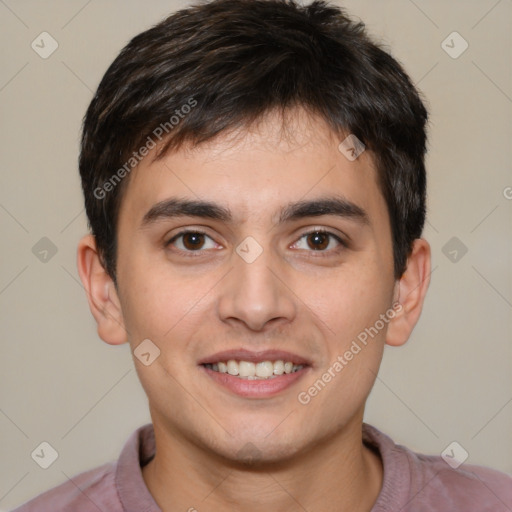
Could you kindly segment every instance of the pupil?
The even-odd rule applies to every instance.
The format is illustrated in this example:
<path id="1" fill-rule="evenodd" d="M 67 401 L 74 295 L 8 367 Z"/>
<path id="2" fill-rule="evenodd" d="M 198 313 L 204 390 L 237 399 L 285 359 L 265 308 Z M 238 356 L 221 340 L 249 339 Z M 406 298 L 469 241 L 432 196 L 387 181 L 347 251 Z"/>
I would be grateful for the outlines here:
<path id="1" fill-rule="evenodd" d="M 202 242 L 202 239 L 203 235 L 199 233 L 189 233 L 185 235 L 184 240 L 184 244 L 187 248 L 191 248 L 190 246 L 192 246 L 192 248 L 197 248 Z"/>
<path id="2" fill-rule="evenodd" d="M 320 249 L 325 248 L 325 241 L 327 238 L 325 234 L 321 233 L 315 233 L 311 235 L 311 236 L 314 241 L 313 244 L 314 244 L 312 248 L 316 250 Z M 320 242 L 319 246 L 315 243 Z M 323 241 L 324 243 L 321 242 Z"/>

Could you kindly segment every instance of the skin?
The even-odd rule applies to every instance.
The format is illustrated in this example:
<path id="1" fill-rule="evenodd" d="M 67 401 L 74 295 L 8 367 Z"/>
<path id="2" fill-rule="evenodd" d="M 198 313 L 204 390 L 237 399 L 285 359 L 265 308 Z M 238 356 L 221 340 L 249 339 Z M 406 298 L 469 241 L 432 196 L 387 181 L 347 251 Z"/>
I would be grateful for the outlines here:
<path id="1" fill-rule="evenodd" d="M 160 348 L 160 356 L 148 367 L 134 357 L 134 363 L 148 398 L 156 439 L 156 457 L 141 470 L 147 486 L 163 512 L 183 510 L 216 511 L 224 510 L 273 511 L 371 510 L 381 488 L 383 471 L 380 457 L 363 444 L 361 430 L 365 402 L 374 383 L 385 344 L 397 346 L 406 342 L 420 315 L 430 276 L 430 247 L 424 239 L 416 239 L 403 277 L 394 279 L 391 231 L 385 202 L 378 185 L 370 151 L 365 151 L 352 163 L 337 149 L 342 138 L 333 134 L 321 120 L 294 110 L 284 132 L 280 116 L 270 113 L 251 128 L 226 134 L 192 149 L 185 146 L 155 161 L 150 153 L 132 173 L 121 206 L 118 228 L 117 289 L 101 265 L 92 235 L 85 236 L 78 246 L 78 267 L 101 338 L 110 345 L 129 342 L 133 351 L 147 337 Z M 223 350 L 242 348 L 251 350 L 282 349 L 308 358 L 312 364 L 302 378 L 276 396 L 261 399 L 243 398 L 219 386 L 197 365 L 200 359 Z M 303 218 L 280 225 L 277 221 L 281 208 L 294 201 L 332 197 L 334 192 L 367 211 L 368 223 L 333 215 Z M 153 205 L 172 197 L 207 200 L 231 209 L 233 223 L 194 217 L 163 218 L 142 227 L 143 216 Z M 297 401 L 298 392 L 305 391 L 348 349 L 359 333 L 370 326 L 397 301 L 402 305 L 400 311 L 306 406 Z M 234 250 L 249 235 L 264 249 L 255 261 L 247 263 Z M 184 227 L 206 231 L 200 254 L 182 237 L 167 245 Z M 321 227 L 349 242 L 346 248 L 331 237 L 319 242 L 304 233 Z M 250 442 L 253 447 L 253 464 L 243 462 Z"/>

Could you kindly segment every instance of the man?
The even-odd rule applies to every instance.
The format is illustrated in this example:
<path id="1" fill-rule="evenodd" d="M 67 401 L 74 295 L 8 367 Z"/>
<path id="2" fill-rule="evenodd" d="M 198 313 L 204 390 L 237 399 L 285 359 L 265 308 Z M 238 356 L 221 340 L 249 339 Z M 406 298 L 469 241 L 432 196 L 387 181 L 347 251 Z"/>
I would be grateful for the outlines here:
<path id="1" fill-rule="evenodd" d="M 148 397 L 152 423 L 138 429 L 128 441 L 118 461 L 87 472 L 23 505 L 18 511 L 300 511 L 504 511 L 512 509 L 512 478 L 489 469 L 465 464 L 454 470 L 439 457 L 415 454 L 363 422 L 364 405 L 376 378 L 385 344 L 400 346 L 407 341 L 420 315 L 429 282 L 431 248 L 421 236 L 425 217 L 425 156 L 427 112 L 415 88 L 398 63 L 368 38 L 362 25 L 351 21 L 340 8 L 318 1 L 304 7 L 290 0 L 217 0 L 180 11 L 131 40 L 107 71 L 84 118 L 80 170 L 91 232 L 78 246 L 78 268 L 101 339 L 110 344 L 130 343 L 137 372 Z"/>

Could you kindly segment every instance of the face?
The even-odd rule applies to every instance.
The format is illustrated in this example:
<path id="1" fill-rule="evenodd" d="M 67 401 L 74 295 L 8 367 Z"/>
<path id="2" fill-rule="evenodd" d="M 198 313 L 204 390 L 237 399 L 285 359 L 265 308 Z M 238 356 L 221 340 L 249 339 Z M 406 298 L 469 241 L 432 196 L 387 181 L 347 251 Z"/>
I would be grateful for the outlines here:
<path id="1" fill-rule="evenodd" d="M 132 350 L 148 338 L 161 352 L 149 366 L 134 361 L 148 398 L 153 423 L 173 433 L 174 438 L 229 459 L 242 459 L 251 445 L 252 457 L 275 461 L 306 452 L 320 441 L 341 435 L 344 428 L 360 419 L 381 360 L 390 308 L 396 298 L 390 225 L 386 205 L 377 183 L 377 176 L 368 150 L 351 162 L 338 150 L 338 140 L 321 121 L 296 111 L 286 133 L 281 132 L 281 118 L 269 115 L 256 127 L 231 138 L 226 135 L 192 149 L 183 148 L 155 161 L 145 158 L 130 177 L 119 214 L 117 270 L 119 302 Z"/>

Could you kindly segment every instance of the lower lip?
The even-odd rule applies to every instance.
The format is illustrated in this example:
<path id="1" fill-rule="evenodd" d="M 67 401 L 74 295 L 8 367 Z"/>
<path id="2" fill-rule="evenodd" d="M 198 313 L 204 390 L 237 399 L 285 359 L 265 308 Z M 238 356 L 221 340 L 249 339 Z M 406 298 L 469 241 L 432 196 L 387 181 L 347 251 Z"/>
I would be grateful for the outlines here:
<path id="1" fill-rule="evenodd" d="M 265 398 L 274 396 L 288 388 L 304 376 L 310 368 L 305 367 L 295 372 L 278 376 L 270 379 L 252 380 L 239 378 L 226 373 L 221 373 L 202 366 L 200 366 L 213 380 L 237 395 L 248 398 Z"/>

